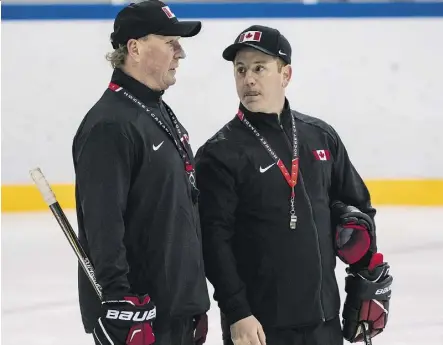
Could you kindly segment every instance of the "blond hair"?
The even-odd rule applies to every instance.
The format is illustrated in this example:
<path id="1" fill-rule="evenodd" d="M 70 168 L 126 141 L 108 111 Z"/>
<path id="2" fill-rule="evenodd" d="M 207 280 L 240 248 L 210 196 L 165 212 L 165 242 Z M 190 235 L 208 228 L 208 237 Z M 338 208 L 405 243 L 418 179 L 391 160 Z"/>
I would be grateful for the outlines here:
<path id="1" fill-rule="evenodd" d="M 127 44 L 123 45 L 121 45 L 113 51 L 106 54 L 106 60 L 110 62 L 111 66 L 115 69 L 116 68 L 120 68 L 124 66 L 128 53 Z M 146 36 L 139 38 L 139 40 L 146 41 L 150 35 L 146 35 Z"/>
<path id="2" fill-rule="evenodd" d="M 106 60 L 111 63 L 112 68 L 121 68 L 124 64 L 126 60 L 126 58 L 128 54 L 128 50 L 126 45 L 122 45 L 113 51 L 106 54 Z"/>

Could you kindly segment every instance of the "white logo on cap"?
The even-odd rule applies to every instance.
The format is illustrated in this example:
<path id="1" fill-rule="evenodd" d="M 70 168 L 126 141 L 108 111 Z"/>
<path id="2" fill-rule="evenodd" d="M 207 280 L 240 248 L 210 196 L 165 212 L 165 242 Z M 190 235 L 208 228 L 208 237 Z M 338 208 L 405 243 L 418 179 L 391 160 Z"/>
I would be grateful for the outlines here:
<path id="1" fill-rule="evenodd" d="M 175 17 L 174 13 L 170 10 L 169 6 L 166 6 L 162 7 L 163 12 L 166 14 L 169 19 L 173 18 Z"/>
<path id="2" fill-rule="evenodd" d="M 279 51 L 280 56 L 281 55 L 286 55 L 284 56 L 288 55 L 280 50 Z"/>
<path id="3" fill-rule="evenodd" d="M 242 43 L 248 41 L 253 41 L 260 42 L 262 36 L 262 32 L 258 31 L 248 31 L 240 35 L 238 42 L 238 43 Z"/>

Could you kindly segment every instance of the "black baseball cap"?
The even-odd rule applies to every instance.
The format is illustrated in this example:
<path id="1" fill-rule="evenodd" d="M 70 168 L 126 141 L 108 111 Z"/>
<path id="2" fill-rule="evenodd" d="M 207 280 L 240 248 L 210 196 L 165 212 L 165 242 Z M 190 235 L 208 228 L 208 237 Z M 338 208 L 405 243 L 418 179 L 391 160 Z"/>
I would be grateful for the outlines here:
<path id="1" fill-rule="evenodd" d="M 179 21 L 169 7 L 163 2 L 156 0 L 148 0 L 136 3 L 132 3 L 124 7 L 117 15 L 114 22 L 114 30 L 111 36 L 111 42 L 114 49 L 118 48 L 120 45 L 124 45 L 131 39 L 137 39 L 145 36 L 149 34 L 155 34 L 167 36 L 172 36 L 191 37 L 197 35 L 201 29 L 201 21 Z"/>
<path id="2" fill-rule="evenodd" d="M 263 52 L 263 53 L 280 58 L 288 64 L 290 64 L 292 51 L 289 41 L 276 29 L 270 27 L 258 25 L 254 25 L 249 27 L 240 33 L 233 44 L 227 47 L 223 52 L 223 58 L 228 61 L 234 61 L 237 53 L 240 49 L 247 47 L 251 47 Z"/>

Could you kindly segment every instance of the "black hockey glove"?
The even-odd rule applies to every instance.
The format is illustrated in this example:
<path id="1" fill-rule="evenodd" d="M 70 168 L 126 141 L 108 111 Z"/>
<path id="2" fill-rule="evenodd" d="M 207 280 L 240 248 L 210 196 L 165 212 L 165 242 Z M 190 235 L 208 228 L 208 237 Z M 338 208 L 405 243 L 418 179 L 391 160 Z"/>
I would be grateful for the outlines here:
<path id="1" fill-rule="evenodd" d="M 333 220 L 336 225 L 335 238 L 336 254 L 345 264 L 354 264 L 360 261 L 365 261 L 360 266 L 367 267 L 370 259 L 374 253 L 370 252 L 371 245 L 374 239 L 375 227 L 371 218 L 366 214 L 362 212 L 357 208 L 352 206 L 348 206 L 340 202 L 336 202 L 331 206 L 331 211 L 333 216 Z"/>
<path id="2" fill-rule="evenodd" d="M 393 279 L 389 274 L 389 265 L 383 261 L 383 256 L 380 252 L 373 255 L 369 268 L 358 272 L 351 272 L 349 268 L 347 270 L 348 275 L 346 278 L 345 290 L 347 294 L 342 314 L 343 320 L 343 337 L 351 343 L 363 341 L 365 337 L 371 338 L 381 333 L 387 325 L 389 309 L 389 303 L 391 296 L 391 286 Z"/>
<path id="3" fill-rule="evenodd" d="M 152 328 L 152 323 L 156 316 L 156 308 L 148 295 L 141 297 L 131 295 L 122 297 L 108 298 L 102 302 L 102 315 L 98 320 L 93 332 L 94 337 L 103 345 L 150 345 L 154 343 L 155 339 Z"/>

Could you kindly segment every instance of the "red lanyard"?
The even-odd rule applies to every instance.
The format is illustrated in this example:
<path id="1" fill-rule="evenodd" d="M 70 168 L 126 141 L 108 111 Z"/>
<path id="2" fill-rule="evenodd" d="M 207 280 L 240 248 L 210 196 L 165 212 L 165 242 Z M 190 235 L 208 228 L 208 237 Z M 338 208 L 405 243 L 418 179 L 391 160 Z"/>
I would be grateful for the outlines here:
<path id="1" fill-rule="evenodd" d="M 290 208 L 290 228 L 295 230 L 296 226 L 297 218 L 295 214 L 295 187 L 297 183 L 298 177 L 299 164 L 298 147 L 298 142 L 294 116 L 291 112 L 291 119 L 293 139 L 293 143 L 292 147 L 293 149 L 292 156 L 291 175 L 288 171 L 283 162 L 277 155 L 266 140 L 257 130 L 246 118 L 241 110 L 238 110 L 237 116 L 240 120 L 247 128 L 251 130 L 254 135 L 262 145 L 277 165 L 291 189 Z"/>
<path id="2" fill-rule="evenodd" d="M 185 172 L 187 173 L 189 181 L 192 187 L 192 197 L 194 202 L 196 202 L 199 193 L 196 186 L 195 175 L 195 170 L 189 158 L 185 147 L 183 143 L 184 137 L 179 125 L 176 117 L 170 108 L 165 104 L 164 105 L 167 111 L 174 126 L 175 130 L 177 134 L 180 139 L 179 143 L 172 134 L 168 127 L 153 112 L 144 104 L 122 87 L 114 83 L 109 83 L 109 89 L 124 96 L 125 97 L 147 112 L 150 116 L 158 125 L 172 140 L 182 159 L 184 163 Z"/>

